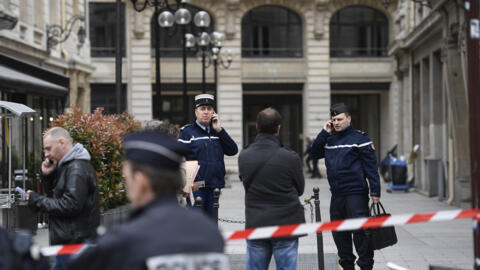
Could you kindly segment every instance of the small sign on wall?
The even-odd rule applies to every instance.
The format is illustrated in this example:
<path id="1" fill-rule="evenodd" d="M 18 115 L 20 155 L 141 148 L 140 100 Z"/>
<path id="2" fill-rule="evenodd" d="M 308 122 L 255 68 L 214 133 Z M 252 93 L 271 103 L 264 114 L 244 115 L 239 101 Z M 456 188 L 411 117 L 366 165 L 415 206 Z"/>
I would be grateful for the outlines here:
<path id="1" fill-rule="evenodd" d="M 470 22 L 470 37 L 473 39 L 480 39 L 480 20 L 478 19 L 471 19 Z"/>

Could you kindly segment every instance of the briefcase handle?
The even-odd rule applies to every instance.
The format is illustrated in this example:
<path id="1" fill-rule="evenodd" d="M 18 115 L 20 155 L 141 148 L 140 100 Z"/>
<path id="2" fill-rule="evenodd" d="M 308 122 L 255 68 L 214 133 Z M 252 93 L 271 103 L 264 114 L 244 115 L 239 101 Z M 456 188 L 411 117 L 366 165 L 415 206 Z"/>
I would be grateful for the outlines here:
<path id="1" fill-rule="evenodd" d="M 370 216 L 374 217 L 377 216 L 383 216 L 387 215 L 387 214 L 381 202 L 377 202 L 379 203 L 372 203 L 370 207 Z"/>

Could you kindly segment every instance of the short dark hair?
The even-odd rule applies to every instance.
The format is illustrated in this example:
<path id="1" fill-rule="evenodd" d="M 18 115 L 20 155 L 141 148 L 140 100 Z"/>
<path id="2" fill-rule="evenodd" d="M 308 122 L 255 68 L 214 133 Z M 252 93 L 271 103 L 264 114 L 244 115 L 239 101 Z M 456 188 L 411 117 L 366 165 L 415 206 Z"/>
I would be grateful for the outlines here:
<path id="1" fill-rule="evenodd" d="M 281 122 L 281 116 L 278 111 L 270 107 L 268 107 L 258 113 L 256 121 L 258 130 L 258 132 L 262 133 L 266 133 L 273 134 L 277 131 L 277 129 Z"/>
<path id="2" fill-rule="evenodd" d="M 133 172 L 141 172 L 145 174 L 149 179 L 152 186 L 153 191 L 157 196 L 174 195 L 178 194 L 183 188 L 183 179 L 180 170 L 168 170 L 159 168 L 155 168 L 151 166 L 147 165 L 143 165 L 130 161 Z"/>

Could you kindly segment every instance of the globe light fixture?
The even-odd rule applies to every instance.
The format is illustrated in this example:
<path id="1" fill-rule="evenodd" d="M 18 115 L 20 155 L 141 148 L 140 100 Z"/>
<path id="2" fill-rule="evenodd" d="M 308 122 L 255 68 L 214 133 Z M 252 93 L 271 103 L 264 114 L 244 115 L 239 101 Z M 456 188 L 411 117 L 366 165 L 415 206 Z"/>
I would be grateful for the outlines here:
<path id="1" fill-rule="evenodd" d="M 189 10 L 185 8 L 181 8 L 176 11 L 174 16 L 175 18 L 175 22 L 179 25 L 186 25 L 190 23 L 192 18 L 191 14 Z"/>
<path id="2" fill-rule="evenodd" d="M 171 27 L 174 25 L 175 19 L 173 14 L 169 11 L 163 11 L 158 17 L 158 22 L 161 27 Z"/>
<path id="3" fill-rule="evenodd" d="M 194 24 L 198 27 L 209 27 L 211 22 L 210 15 L 205 11 L 200 11 L 196 13 L 194 17 Z"/>

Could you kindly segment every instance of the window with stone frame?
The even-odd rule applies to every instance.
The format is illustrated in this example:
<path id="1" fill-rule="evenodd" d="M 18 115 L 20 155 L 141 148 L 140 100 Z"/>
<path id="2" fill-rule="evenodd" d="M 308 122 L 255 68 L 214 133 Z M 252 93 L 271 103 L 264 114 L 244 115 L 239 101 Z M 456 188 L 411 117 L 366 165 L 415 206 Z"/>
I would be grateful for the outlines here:
<path id="1" fill-rule="evenodd" d="M 151 19 L 150 31 L 151 43 L 151 56 L 155 58 L 155 36 L 155 28 L 158 25 L 159 34 L 160 34 L 159 40 L 160 46 L 160 57 L 182 57 L 183 52 L 182 49 L 182 33 L 181 29 L 178 25 L 168 28 L 162 28 L 158 24 L 158 20 L 154 14 Z M 211 34 L 214 30 L 214 19 L 210 13 L 209 13 L 211 21 L 209 28 L 203 29 L 197 28 L 193 23 L 193 19 L 196 13 L 200 11 L 206 11 L 192 5 L 186 5 L 186 7 L 190 12 L 192 16 L 192 21 L 190 25 L 186 26 L 186 33 L 190 33 L 196 36 L 200 33 L 204 31 Z M 196 56 L 198 52 L 198 48 L 187 48 L 187 57 L 192 57 Z M 177 9 L 176 5 L 172 5 L 171 7 L 174 11 Z M 163 8 L 159 14 L 163 12 L 168 10 L 168 8 Z"/>
<path id="2" fill-rule="evenodd" d="M 265 5 L 253 9 L 247 12 L 242 19 L 242 57 L 303 57 L 302 42 L 303 38 L 302 31 L 302 22 L 300 16 L 293 11 L 285 7 L 270 5 Z"/>
<path id="3" fill-rule="evenodd" d="M 116 45 L 116 3 L 111 3 L 89 2 L 89 29 L 91 53 L 91 57 L 115 57 Z M 125 4 L 122 3 L 121 13 L 122 27 L 123 31 L 120 32 L 121 37 L 122 57 L 125 57 Z"/>
<path id="4" fill-rule="evenodd" d="M 104 114 L 116 114 L 116 84 L 100 83 L 95 83 L 90 85 L 91 91 L 91 111 L 93 112 L 96 108 L 100 107 L 104 107 Z M 121 112 L 125 111 L 127 106 L 126 103 L 126 90 L 127 86 L 126 84 L 122 84 L 120 104 L 120 108 Z"/>
<path id="5" fill-rule="evenodd" d="M 364 6 L 350 6 L 337 11 L 332 17 L 330 23 L 330 57 L 386 57 L 389 35 L 389 25 L 387 17 L 381 12 L 373 8 Z"/>

